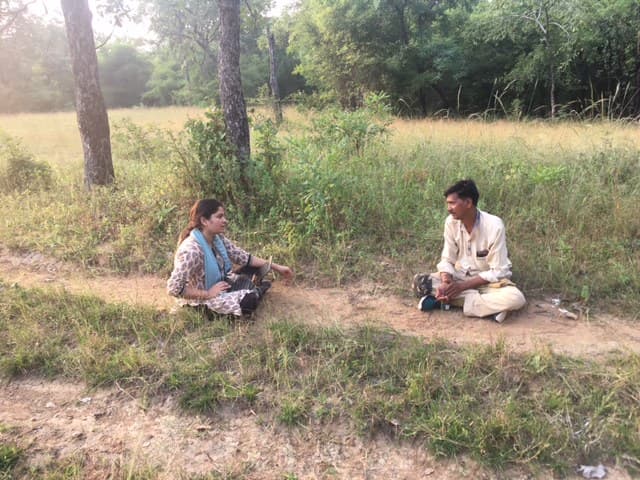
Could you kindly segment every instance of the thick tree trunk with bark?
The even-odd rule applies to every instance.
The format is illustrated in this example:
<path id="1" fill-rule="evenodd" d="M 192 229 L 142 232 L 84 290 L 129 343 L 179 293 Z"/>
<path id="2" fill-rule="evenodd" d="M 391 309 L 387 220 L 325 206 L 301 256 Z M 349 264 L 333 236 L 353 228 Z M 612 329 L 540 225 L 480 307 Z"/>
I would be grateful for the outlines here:
<path id="1" fill-rule="evenodd" d="M 72 70 L 74 78 L 77 119 L 80 132 L 84 155 L 84 184 L 89 189 L 94 185 L 106 185 L 112 183 L 114 179 L 114 172 L 111 153 L 109 122 L 99 81 L 97 57 L 91 21 L 92 17 L 89 9 L 87 0 L 61 0 L 61 4 L 64 15 L 67 35 L 72 63 Z"/>
<path id="2" fill-rule="evenodd" d="M 269 31 L 268 34 L 268 39 L 270 67 L 270 85 L 273 102 L 274 113 L 276 122 L 278 124 L 282 123 L 283 119 L 278 80 L 277 77 L 277 65 L 275 47 L 275 39 L 273 33 Z"/>
<path id="3" fill-rule="evenodd" d="M 241 175 L 242 187 L 245 192 L 249 192 L 248 166 L 250 159 L 250 137 L 247 113 L 242 87 L 240 69 L 240 0 L 218 0 L 220 15 L 220 42 L 219 65 L 220 98 L 225 120 L 228 135 L 236 150 L 241 169 Z"/>

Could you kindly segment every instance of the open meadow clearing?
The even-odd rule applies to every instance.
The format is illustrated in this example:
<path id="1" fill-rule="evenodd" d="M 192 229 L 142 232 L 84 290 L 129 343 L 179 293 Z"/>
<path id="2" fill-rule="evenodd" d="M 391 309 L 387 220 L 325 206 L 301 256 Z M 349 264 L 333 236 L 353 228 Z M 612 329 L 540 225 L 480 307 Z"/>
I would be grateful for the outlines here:
<path id="1" fill-rule="evenodd" d="M 111 113 L 116 185 L 89 193 L 82 190 L 82 160 L 74 113 L 0 116 L 0 130 L 22 142 L 20 148 L 51 167 L 51 183 L 42 188 L 13 189 L 5 178 L 0 209 L 0 371 L 9 381 L 1 390 L 0 446 L 8 463 L 14 457 L 26 479 L 30 468 L 42 478 L 466 478 L 573 477 L 575 465 L 606 463 L 610 478 L 628 479 L 640 466 L 640 328 L 640 221 L 635 208 L 640 194 L 640 138 L 637 125 L 611 122 L 568 123 L 383 119 L 357 114 L 285 112 L 285 122 L 277 134 L 254 112 L 253 152 L 258 163 L 255 211 L 243 214 L 230 205 L 231 233 L 258 254 L 284 258 L 298 273 L 294 286 L 277 283 L 252 322 L 206 321 L 194 314 L 169 315 L 171 303 L 164 290 L 177 237 L 194 197 L 218 194 L 185 181 L 183 167 L 191 156 L 183 125 L 188 118 L 203 118 L 202 109 L 120 109 Z M 413 273 L 434 268 L 442 245 L 443 191 L 454 179 L 473 177 L 481 189 L 480 207 L 505 219 L 515 279 L 527 296 L 528 306 L 504 324 L 465 319 L 460 311 L 419 313 L 409 287 Z M 0 176 L 8 161 L 6 149 L 0 162 Z M 558 306 L 577 316 L 564 316 Z"/>

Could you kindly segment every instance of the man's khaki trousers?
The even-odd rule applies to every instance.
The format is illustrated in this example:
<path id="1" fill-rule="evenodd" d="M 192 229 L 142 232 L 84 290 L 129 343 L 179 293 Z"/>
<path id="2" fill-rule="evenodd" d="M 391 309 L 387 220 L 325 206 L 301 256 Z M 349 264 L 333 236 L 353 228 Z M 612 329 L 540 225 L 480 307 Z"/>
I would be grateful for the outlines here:
<path id="1" fill-rule="evenodd" d="M 483 317 L 493 315 L 505 311 L 511 311 L 520 309 L 525 305 L 526 301 L 522 292 L 510 280 L 504 279 L 502 281 L 484 285 L 475 289 L 464 290 L 461 294 L 450 302 L 451 305 L 462 307 L 464 315 L 475 317 Z M 439 273 L 432 273 L 433 289 L 434 294 L 441 283 Z M 467 279 L 463 274 L 457 272 L 454 276 L 454 281 L 461 281 Z"/>

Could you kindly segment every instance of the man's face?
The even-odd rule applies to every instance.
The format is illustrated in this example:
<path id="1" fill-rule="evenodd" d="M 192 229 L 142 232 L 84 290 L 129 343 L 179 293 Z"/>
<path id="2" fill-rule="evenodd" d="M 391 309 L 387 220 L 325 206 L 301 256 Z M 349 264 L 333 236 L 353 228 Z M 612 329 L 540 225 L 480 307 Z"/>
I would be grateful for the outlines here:
<path id="1" fill-rule="evenodd" d="M 457 193 L 453 193 L 446 197 L 447 211 L 454 219 L 459 220 L 465 217 L 473 208 L 473 201 L 469 198 L 460 198 Z"/>

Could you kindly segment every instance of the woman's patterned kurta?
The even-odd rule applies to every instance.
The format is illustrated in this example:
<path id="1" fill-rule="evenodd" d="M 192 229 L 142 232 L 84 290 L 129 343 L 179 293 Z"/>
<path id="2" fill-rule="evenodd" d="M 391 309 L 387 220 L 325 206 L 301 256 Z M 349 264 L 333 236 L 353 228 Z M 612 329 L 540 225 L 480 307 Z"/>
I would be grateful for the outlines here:
<path id="1" fill-rule="evenodd" d="M 182 306 L 187 305 L 195 306 L 205 305 L 210 309 L 221 314 L 232 314 L 238 316 L 242 315 L 240 301 L 251 290 L 239 290 L 231 292 L 224 292 L 213 298 L 204 300 L 181 298 L 184 291 L 187 286 L 193 287 L 202 290 L 206 290 L 205 282 L 204 253 L 196 240 L 189 234 L 179 246 L 174 258 L 174 267 L 171 275 L 167 283 L 167 290 L 169 294 L 178 298 L 177 303 Z M 245 266 L 249 264 L 251 255 L 231 242 L 224 236 L 220 235 L 231 261 L 236 265 Z M 222 257 L 213 249 L 214 253 L 219 265 L 223 265 Z"/>

